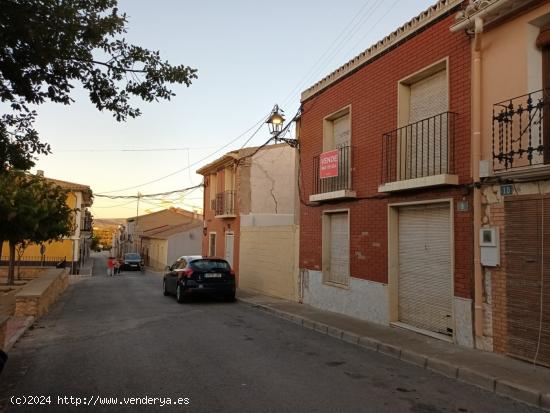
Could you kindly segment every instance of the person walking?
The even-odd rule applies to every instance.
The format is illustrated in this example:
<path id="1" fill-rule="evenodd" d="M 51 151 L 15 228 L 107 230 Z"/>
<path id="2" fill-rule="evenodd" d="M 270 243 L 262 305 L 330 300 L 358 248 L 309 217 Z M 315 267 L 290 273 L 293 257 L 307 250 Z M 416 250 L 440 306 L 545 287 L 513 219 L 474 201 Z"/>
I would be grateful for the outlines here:
<path id="1" fill-rule="evenodd" d="M 108 259 L 107 264 L 107 275 L 109 276 L 113 276 L 114 266 L 115 268 L 115 262 L 114 257 L 110 256 Z"/>
<path id="2" fill-rule="evenodd" d="M 116 259 L 114 259 L 114 274 L 116 275 L 120 275 L 121 271 L 121 264 L 120 260 Z"/>

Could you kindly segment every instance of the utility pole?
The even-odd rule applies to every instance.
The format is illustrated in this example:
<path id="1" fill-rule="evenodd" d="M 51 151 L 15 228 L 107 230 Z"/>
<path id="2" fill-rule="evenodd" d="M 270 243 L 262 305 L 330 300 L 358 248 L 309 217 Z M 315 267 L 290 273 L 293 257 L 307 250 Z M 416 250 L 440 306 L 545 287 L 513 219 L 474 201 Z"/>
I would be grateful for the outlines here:
<path id="1" fill-rule="evenodd" d="M 134 252 L 138 252 L 137 249 L 137 245 L 138 227 L 139 207 L 140 196 L 141 196 L 140 192 L 138 190 L 137 196 L 136 215 L 135 225 L 134 236 Z"/>

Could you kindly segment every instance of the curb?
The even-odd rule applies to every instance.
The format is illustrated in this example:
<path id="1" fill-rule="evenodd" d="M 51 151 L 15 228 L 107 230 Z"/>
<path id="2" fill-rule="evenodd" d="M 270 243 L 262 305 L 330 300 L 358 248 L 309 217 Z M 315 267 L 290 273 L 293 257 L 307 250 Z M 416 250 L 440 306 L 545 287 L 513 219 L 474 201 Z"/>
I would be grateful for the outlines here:
<path id="1" fill-rule="evenodd" d="M 364 348 L 368 350 L 374 351 L 429 370 L 436 373 L 465 383 L 516 401 L 550 412 L 550 393 L 546 394 L 537 391 L 505 380 L 494 377 L 436 358 L 427 356 L 390 344 L 382 342 L 367 336 L 360 336 L 354 333 L 321 323 L 262 304 L 255 303 L 246 299 L 236 297 L 240 302 L 278 317 L 292 322 L 306 328 Z"/>
<path id="2" fill-rule="evenodd" d="M 35 318 L 31 316 L 27 317 L 23 326 L 23 327 L 19 329 L 10 337 L 6 339 L 6 341 L 4 350 L 7 354 L 11 349 L 21 337 L 33 324 L 35 320 Z"/>

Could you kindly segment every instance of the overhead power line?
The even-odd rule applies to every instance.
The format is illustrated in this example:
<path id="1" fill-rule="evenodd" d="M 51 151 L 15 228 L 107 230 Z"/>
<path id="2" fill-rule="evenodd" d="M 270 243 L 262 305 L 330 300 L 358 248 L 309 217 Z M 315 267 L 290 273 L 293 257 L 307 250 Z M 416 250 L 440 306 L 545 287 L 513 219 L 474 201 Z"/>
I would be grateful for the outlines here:
<path id="1" fill-rule="evenodd" d="M 160 196 L 163 196 L 190 191 L 199 188 L 203 186 L 202 183 L 191 187 L 170 191 L 165 192 L 150 194 L 126 195 L 116 195 L 98 194 L 94 194 L 94 197 L 98 197 L 112 199 L 129 199 L 148 198 Z"/>
<path id="2" fill-rule="evenodd" d="M 171 148 L 137 148 L 133 149 L 129 148 L 91 149 L 93 148 L 83 149 L 76 149 L 56 150 L 56 152 L 155 152 L 178 151 L 185 151 L 194 150 L 211 149 L 216 147 L 214 146 L 208 146 L 206 147 L 187 147 L 177 148 L 179 147 Z"/>
<path id="3" fill-rule="evenodd" d="M 131 187 L 121 188 L 114 190 L 106 191 L 102 191 L 103 194 L 105 194 L 124 191 L 139 188 L 150 184 L 155 183 L 172 176 L 187 170 L 192 167 L 200 164 L 214 155 L 218 153 L 232 144 L 241 138 L 253 129 L 259 125 L 267 120 L 268 115 L 263 117 L 251 127 L 230 141 L 226 144 L 222 146 L 215 151 L 193 163 L 185 167 L 168 174 L 147 182 L 132 186 Z"/>

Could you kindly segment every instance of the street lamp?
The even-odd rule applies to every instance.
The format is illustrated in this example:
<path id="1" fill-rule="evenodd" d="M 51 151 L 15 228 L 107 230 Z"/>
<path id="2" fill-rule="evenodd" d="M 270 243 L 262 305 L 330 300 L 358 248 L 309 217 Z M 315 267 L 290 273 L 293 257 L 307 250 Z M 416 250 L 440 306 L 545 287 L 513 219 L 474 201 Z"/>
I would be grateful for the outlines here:
<path id="1" fill-rule="evenodd" d="M 282 131 L 285 119 L 283 115 L 283 112 L 276 103 L 269 117 L 266 122 L 268 125 L 270 132 L 274 136 L 278 134 Z"/>

